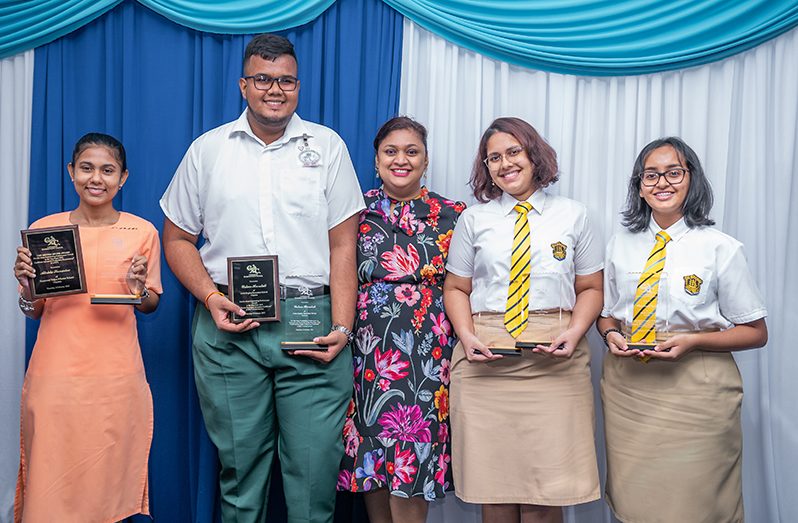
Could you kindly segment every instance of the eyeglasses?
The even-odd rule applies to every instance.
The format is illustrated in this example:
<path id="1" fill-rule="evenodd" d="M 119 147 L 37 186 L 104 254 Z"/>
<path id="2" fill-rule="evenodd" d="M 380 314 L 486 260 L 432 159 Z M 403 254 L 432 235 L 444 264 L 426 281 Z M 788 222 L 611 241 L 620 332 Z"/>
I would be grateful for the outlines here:
<path id="1" fill-rule="evenodd" d="M 498 171 L 501 167 L 504 159 L 513 164 L 525 150 L 523 147 L 517 146 L 507 150 L 504 154 L 498 153 L 493 153 L 487 156 L 483 161 L 489 171 L 494 172 Z"/>
<path id="2" fill-rule="evenodd" d="M 270 90 L 275 81 L 279 88 L 284 92 L 290 92 L 296 90 L 298 83 L 298 79 L 293 76 L 288 76 L 272 77 L 261 74 L 244 76 L 243 79 L 252 79 L 255 88 L 259 90 L 266 91 Z"/>
<path id="3" fill-rule="evenodd" d="M 689 170 L 682 168 L 673 168 L 675 169 L 670 169 L 664 172 L 659 172 L 651 170 L 643 171 L 640 175 L 642 185 L 648 187 L 653 187 L 658 184 L 660 177 L 664 177 L 669 184 L 674 185 L 681 183 L 683 181 L 685 174 Z"/>

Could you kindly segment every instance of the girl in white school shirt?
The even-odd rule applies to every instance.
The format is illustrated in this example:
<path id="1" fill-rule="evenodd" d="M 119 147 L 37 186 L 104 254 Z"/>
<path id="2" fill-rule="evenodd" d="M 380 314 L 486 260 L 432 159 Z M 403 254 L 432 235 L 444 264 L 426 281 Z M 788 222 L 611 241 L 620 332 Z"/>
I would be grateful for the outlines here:
<path id="1" fill-rule="evenodd" d="M 711 227 L 712 192 L 696 153 L 679 138 L 671 137 L 650 142 L 638 155 L 629 184 L 627 203 L 622 223 L 628 229 L 611 238 L 606 253 L 604 309 L 597 325 L 611 353 L 605 357 L 602 387 L 608 464 L 607 501 L 622 522 L 742 522 L 743 516 L 741 481 L 741 378 L 730 351 L 762 346 L 767 342 L 766 310 L 746 262 L 741 242 Z M 637 289 L 641 279 L 659 278 L 653 326 L 656 346 L 642 351 L 629 347 L 629 331 L 643 326 L 643 302 Z M 656 263 L 657 256 L 664 256 L 664 265 L 644 275 L 647 264 Z M 666 232 L 658 246 L 656 234 Z"/>
<path id="2" fill-rule="evenodd" d="M 470 182 L 480 203 L 465 210 L 457 224 L 450 245 L 444 293 L 445 307 L 460 341 L 453 354 L 451 373 L 452 466 L 457 497 L 467 502 L 482 504 L 483 522 L 562 522 L 562 506 L 599 499 L 599 485 L 594 442 L 594 416 L 588 345 L 583 336 L 599 314 L 602 301 L 602 247 L 594 239 L 584 205 L 542 190 L 557 180 L 556 153 L 527 122 L 516 118 L 499 118 L 482 135 Z M 518 356 L 502 356 L 491 351 L 489 347 L 513 347 L 516 341 L 551 341 L 550 346 L 538 345 Z M 525 295 L 529 305 L 513 299 Z M 506 311 L 518 311 L 506 321 Z M 514 261 L 515 253 L 529 254 Z M 526 316 L 525 325 L 515 321 Z"/>

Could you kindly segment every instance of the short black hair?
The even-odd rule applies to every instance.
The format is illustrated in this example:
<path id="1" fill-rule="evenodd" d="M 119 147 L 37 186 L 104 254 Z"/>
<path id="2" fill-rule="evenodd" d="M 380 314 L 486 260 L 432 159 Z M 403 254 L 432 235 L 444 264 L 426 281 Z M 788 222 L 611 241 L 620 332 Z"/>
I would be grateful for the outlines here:
<path id="1" fill-rule="evenodd" d="M 382 142 L 388 135 L 394 131 L 407 129 L 416 133 L 420 139 L 426 152 L 427 148 L 427 130 L 423 125 L 411 118 L 406 116 L 396 116 L 385 122 L 378 131 L 374 139 L 373 144 L 375 152 L 378 152 L 379 147 Z"/>
<path id="2" fill-rule="evenodd" d="M 244 68 L 250 57 L 256 55 L 266 60 L 274 61 L 279 57 L 285 55 L 292 56 L 296 62 L 297 60 L 293 45 L 287 38 L 274 34 L 265 33 L 256 36 L 249 42 L 245 50 L 242 66 Z"/>
<path id="3" fill-rule="evenodd" d="M 126 156 L 126 152 L 124 147 L 121 142 L 112 136 L 102 133 L 91 132 L 86 134 L 80 138 L 73 148 L 71 163 L 73 167 L 82 152 L 88 148 L 94 146 L 103 146 L 109 149 L 112 153 L 114 157 L 120 164 L 122 172 L 127 171 Z"/>
<path id="4" fill-rule="evenodd" d="M 648 156 L 655 150 L 668 145 L 673 148 L 690 173 L 688 192 L 682 207 L 682 212 L 687 226 L 691 228 L 715 225 L 715 221 L 708 217 L 714 201 L 712 189 L 695 151 L 680 138 L 672 136 L 655 140 L 646 145 L 640 152 L 635 161 L 632 174 L 629 180 L 626 206 L 622 214 L 622 225 L 632 232 L 642 232 L 649 226 L 651 214 L 651 208 L 640 194 L 641 178 Z"/>

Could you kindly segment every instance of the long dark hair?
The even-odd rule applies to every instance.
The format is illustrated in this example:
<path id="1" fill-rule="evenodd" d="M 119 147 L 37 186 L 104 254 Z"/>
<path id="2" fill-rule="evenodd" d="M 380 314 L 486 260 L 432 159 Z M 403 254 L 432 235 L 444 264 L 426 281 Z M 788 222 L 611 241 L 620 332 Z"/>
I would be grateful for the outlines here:
<path id="1" fill-rule="evenodd" d="M 126 152 L 124 147 L 120 141 L 108 134 L 92 132 L 86 134 L 80 138 L 73 148 L 71 163 L 74 166 L 80 154 L 86 149 L 93 146 L 103 146 L 109 149 L 121 166 L 121 172 L 127 171 L 126 156 Z"/>
<path id="2" fill-rule="evenodd" d="M 491 136 L 499 132 L 510 134 L 521 144 L 533 166 L 533 181 L 536 188 L 544 188 L 558 181 L 558 167 L 555 151 L 539 134 L 530 124 L 520 118 L 510 117 L 503 117 L 493 121 L 483 134 L 479 145 L 477 154 L 473 164 L 470 182 L 475 198 L 482 203 L 498 198 L 502 194 L 502 190 L 498 186 L 494 185 L 488 169 L 483 161 L 487 154 L 487 143 Z"/>
<path id="3" fill-rule="evenodd" d="M 709 218 L 709 213 L 713 205 L 713 195 L 711 187 L 695 151 L 680 138 L 671 136 L 655 140 L 646 145 L 640 152 L 635 161 L 632 174 L 629 180 L 626 206 L 622 213 L 622 225 L 632 232 L 641 232 L 649 226 L 652 211 L 644 198 L 640 196 L 641 178 L 648 156 L 655 150 L 665 146 L 672 146 L 689 171 L 689 185 L 686 197 L 682 207 L 682 212 L 687 226 L 691 228 L 714 225 L 715 221 Z"/>

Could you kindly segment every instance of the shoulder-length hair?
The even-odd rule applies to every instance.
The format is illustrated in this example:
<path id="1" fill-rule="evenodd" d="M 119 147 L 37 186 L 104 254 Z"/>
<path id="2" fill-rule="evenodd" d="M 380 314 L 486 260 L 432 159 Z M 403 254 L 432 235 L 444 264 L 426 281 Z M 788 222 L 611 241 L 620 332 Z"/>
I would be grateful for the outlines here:
<path id="1" fill-rule="evenodd" d="M 475 198 L 482 203 L 498 198 L 502 194 L 502 190 L 494 184 L 487 167 L 483 161 L 487 155 L 487 143 L 491 136 L 500 132 L 510 134 L 521 144 L 533 166 L 533 181 L 535 189 L 544 188 L 558 181 L 558 166 L 555 151 L 539 134 L 530 124 L 520 118 L 510 117 L 503 117 L 493 121 L 483 134 L 479 145 L 477 154 L 473 164 L 470 182 Z"/>
<path id="2" fill-rule="evenodd" d="M 670 146 L 674 148 L 683 164 L 689 171 L 689 185 L 686 197 L 682 207 L 682 212 L 687 226 L 691 228 L 714 225 L 715 221 L 709 218 L 709 213 L 713 205 L 713 195 L 711 187 L 695 151 L 680 138 L 676 137 L 666 137 L 652 141 L 641 150 L 635 161 L 632 174 L 629 180 L 626 206 L 622 213 L 622 225 L 632 232 L 641 232 L 649 226 L 652 211 L 644 198 L 640 196 L 641 178 L 648 156 L 655 150 L 664 146 Z"/>

